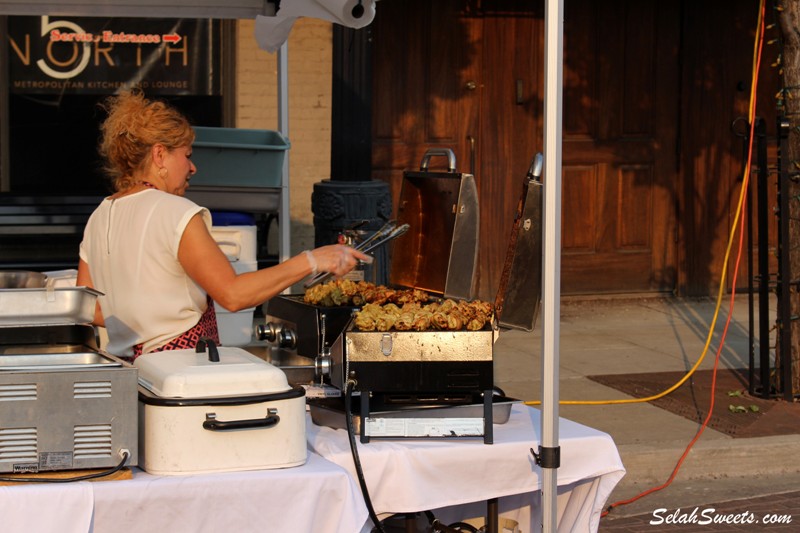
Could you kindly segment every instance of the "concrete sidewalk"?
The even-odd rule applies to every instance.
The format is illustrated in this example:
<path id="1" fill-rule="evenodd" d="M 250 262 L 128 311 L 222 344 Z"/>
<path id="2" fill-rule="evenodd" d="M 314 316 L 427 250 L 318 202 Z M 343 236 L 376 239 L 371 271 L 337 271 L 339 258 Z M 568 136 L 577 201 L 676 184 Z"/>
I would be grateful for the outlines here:
<path id="1" fill-rule="evenodd" d="M 716 308 L 715 300 L 643 297 L 627 299 L 564 299 L 561 304 L 559 386 L 560 400 L 611 400 L 630 396 L 587 379 L 589 375 L 676 371 L 688 371 L 702 355 Z M 600 528 L 606 531 L 615 518 L 651 512 L 659 507 L 669 509 L 787 492 L 800 486 L 800 439 L 797 435 L 736 439 L 707 427 L 679 470 L 674 482 L 668 487 L 628 505 L 616 507 Z M 607 503 L 628 499 L 667 481 L 678 460 L 699 429 L 699 424 L 648 403 L 619 405 L 560 405 L 560 416 L 609 433 L 617 445 L 627 472 Z M 533 332 L 503 330 L 495 346 L 495 382 L 508 396 L 528 400 L 541 400 L 541 323 L 540 319 Z M 721 352 L 719 368 L 749 368 L 748 304 L 747 295 L 736 297 L 726 339 Z M 725 296 L 720 309 L 710 346 L 699 368 L 711 370 L 730 308 L 730 298 Z M 796 517 L 800 520 L 799 502 Z"/>

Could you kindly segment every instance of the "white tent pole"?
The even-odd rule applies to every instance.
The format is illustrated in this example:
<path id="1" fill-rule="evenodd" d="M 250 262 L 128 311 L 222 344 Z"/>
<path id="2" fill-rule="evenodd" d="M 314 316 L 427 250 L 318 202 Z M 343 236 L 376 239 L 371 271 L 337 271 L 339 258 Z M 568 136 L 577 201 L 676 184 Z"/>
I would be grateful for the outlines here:
<path id="1" fill-rule="evenodd" d="M 279 260 L 282 262 L 290 258 L 291 254 L 290 237 L 290 201 L 289 178 L 289 156 L 290 150 L 286 150 L 282 172 L 279 219 Z M 284 137 L 289 138 L 288 78 L 288 43 L 284 42 L 280 47 L 277 54 L 278 86 L 278 130 Z"/>
<path id="2" fill-rule="evenodd" d="M 557 470 L 560 463 L 558 424 L 559 416 L 559 357 L 561 214 L 562 153 L 563 19 L 563 0 L 547 0 L 545 11 L 545 69 L 544 92 L 544 219 L 542 299 L 543 318 L 542 351 L 542 402 L 540 459 L 542 468 L 542 507 L 543 533 L 554 533 L 557 528 Z"/>

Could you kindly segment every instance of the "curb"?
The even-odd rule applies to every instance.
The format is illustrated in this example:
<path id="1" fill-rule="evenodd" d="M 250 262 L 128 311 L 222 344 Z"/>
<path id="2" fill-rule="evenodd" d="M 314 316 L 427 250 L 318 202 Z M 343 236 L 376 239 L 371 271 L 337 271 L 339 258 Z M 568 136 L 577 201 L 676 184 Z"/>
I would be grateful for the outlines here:
<path id="1" fill-rule="evenodd" d="M 694 480 L 742 477 L 770 476 L 800 472 L 800 462 L 796 461 L 800 453 L 800 440 L 796 434 L 776 436 L 740 439 L 716 439 L 703 441 L 702 437 L 693 447 L 679 469 L 676 480 Z M 618 485 L 619 489 L 634 484 L 646 484 L 663 483 L 668 479 L 689 442 L 670 441 L 658 444 L 634 444 L 617 446 L 627 472 Z"/>

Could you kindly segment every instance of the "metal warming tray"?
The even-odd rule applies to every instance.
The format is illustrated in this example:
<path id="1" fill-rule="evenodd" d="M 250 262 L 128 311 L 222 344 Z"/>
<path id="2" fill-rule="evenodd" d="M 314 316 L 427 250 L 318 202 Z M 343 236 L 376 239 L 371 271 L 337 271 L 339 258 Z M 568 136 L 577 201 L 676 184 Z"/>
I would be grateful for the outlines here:
<path id="1" fill-rule="evenodd" d="M 301 387 L 290 387 L 283 371 L 242 349 L 210 345 L 208 351 L 180 350 L 147 354 L 136 359 L 135 365 L 139 370 L 140 465 L 148 472 L 161 475 L 177 475 L 198 473 L 281 468 L 304 464 L 307 457 L 305 435 L 305 390 Z"/>
<path id="2" fill-rule="evenodd" d="M 9 371 L 14 370 L 18 371 L 29 370 L 49 371 L 56 370 L 67 370 L 122 367 L 122 362 L 101 353 L 90 351 L 49 354 L 45 353 L 21 354 L 13 354 L 0 357 L 0 371 Z"/>
<path id="3" fill-rule="evenodd" d="M 0 326 L 35 326 L 69 324 L 87 324 L 93 322 L 97 297 L 103 294 L 98 291 L 85 287 L 51 287 L 41 288 L 16 288 L 0 289 Z"/>
<path id="4" fill-rule="evenodd" d="M 0 460 L 0 472 L 29 473 L 66 470 L 112 468 L 121 463 L 126 451 L 129 456 L 126 465 L 136 465 L 138 460 L 136 406 L 137 370 L 129 364 L 97 348 L 94 328 L 87 324 L 54 325 L 0 328 Z"/>

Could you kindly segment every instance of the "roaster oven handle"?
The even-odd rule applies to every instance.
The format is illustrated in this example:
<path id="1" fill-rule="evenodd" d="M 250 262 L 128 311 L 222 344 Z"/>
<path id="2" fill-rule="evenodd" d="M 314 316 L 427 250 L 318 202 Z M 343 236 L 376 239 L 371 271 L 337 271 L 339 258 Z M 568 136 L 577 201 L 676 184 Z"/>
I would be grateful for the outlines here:
<path id="1" fill-rule="evenodd" d="M 206 337 L 202 337 L 197 341 L 196 348 L 196 353 L 202 353 L 206 351 L 206 344 L 208 347 L 208 360 L 211 362 L 220 362 L 219 353 L 217 347 L 215 343 L 212 338 Z"/>
<path id="2" fill-rule="evenodd" d="M 204 430 L 215 431 L 230 431 L 248 429 L 261 429 L 274 427 L 279 423 L 280 417 L 272 412 L 264 418 L 227 421 L 217 420 L 215 413 L 206 413 L 206 420 L 202 423 Z"/>

